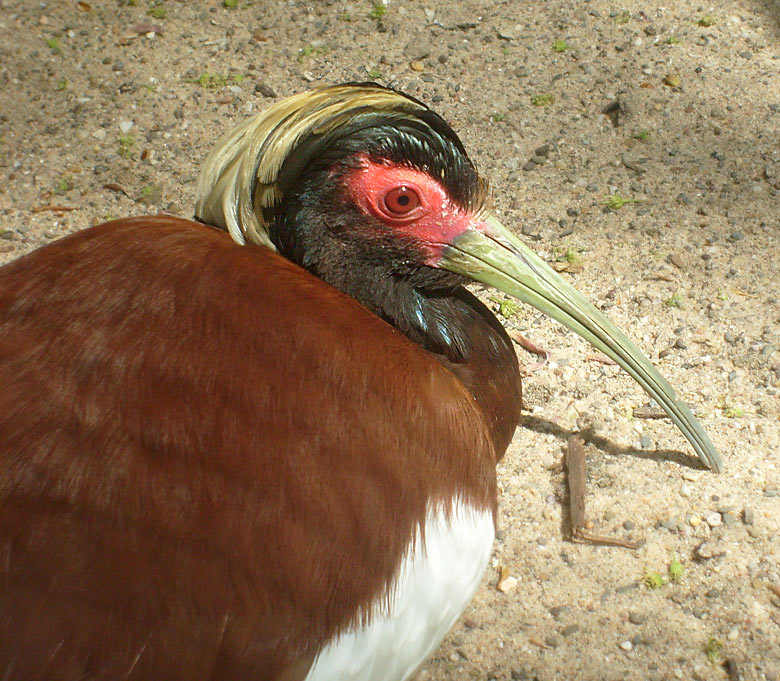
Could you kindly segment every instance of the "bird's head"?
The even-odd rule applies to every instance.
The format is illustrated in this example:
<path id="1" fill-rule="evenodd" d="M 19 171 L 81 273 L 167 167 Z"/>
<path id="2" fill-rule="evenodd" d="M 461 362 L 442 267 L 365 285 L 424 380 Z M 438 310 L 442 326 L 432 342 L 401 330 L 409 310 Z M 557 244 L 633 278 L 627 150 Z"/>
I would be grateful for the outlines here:
<path id="1" fill-rule="evenodd" d="M 275 249 L 329 281 L 349 276 L 352 268 L 394 277 L 424 289 L 452 288 L 467 279 L 490 285 L 533 306 L 568 327 L 619 364 L 666 411 L 710 469 L 721 470 L 720 457 L 696 418 L 642 352 L 582 295 L 485 209 L 486 188 L 452 127 L 420 101 L 376 84 L 346 84 L 299 94 L 282 101 L 237 128 L 217 144 L 205 162 L 198 188 L 197 218 L 228 230 L 237 243 L 255 243 Z"/>

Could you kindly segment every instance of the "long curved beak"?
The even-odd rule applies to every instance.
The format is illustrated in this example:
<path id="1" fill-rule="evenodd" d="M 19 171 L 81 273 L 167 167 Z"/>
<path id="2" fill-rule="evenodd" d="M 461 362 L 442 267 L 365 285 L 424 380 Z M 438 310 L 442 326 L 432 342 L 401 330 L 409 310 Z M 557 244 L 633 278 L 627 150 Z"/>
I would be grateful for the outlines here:
<path id="1" fill-rule="evenodd" d="M 721 457 L 696 418 L 685 404 L 678 400 L 672 388 L 642 352 L 616 327 L 580 293 L 499 222 L 494 216 L 482 219 L 457 237 L 444 250 L 438 266 L 492 286 L 536 308 L 574 331 L 622 367 L 666 412 L 690 443 L 703 462 L 717 473 L 723 468 Z"/>

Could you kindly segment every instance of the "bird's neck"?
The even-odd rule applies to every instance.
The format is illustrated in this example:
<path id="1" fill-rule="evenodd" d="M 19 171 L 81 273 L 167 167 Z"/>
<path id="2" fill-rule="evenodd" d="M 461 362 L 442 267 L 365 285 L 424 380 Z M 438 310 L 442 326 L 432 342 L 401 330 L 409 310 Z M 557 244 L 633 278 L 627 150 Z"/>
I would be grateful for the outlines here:
<path id="1" fill-rule="evenodd" d="M 432 292 L 417 288 L 406 279 L 388 276 L 386 272 L 379 272 L 376 277 L 362 278 L 359 284 L 351 284 L 347 278 L 335 277 L 338 281 L 328 282 L 350 295 L 423 348 L 454 374 L 470 392 L 483 411 L 493 433 L 497 456 L 502 456 L 511 439 L 519 419 L 522 402 L 519 369 L 512 343 L 502 325 L 482 303 L 462 286 Z"/>
<path id="2" fill-rule="evenodd" d="M 433 356 L 456 376 L 472 395 L 484 414 L 494 441 L 497 457 L 503 456 L 519 420 L 522 401 L 518 364 L 511 341 L 502 326 L 490 311 L 462 286 L 465 279 L 450 272 L 430 267 L 403 267 L 403 253 L 385 254 L 397 264 L 390 270 L 386 261 L 376 259 L 361 240 L 350 240 L 339 235 L 338 220 L 332 216 L 330 228 L 323 228 L 310 204 L 329 206 L 334 203 L 322 187 L 333 181 L 326 176 L 315 175 L 297 197 L 288 199 L 288 209 L 271 225 L 270 236 L 281 254 L 340 291 L 352 297 Z"/>

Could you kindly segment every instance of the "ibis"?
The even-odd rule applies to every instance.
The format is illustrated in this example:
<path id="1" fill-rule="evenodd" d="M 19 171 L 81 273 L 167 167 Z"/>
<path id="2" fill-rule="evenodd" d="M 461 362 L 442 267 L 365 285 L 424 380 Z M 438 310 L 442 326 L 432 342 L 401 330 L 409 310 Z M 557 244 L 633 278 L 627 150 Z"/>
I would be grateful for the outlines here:
<path id="1" fill-rule="evenodd" d="M 491 554 L 497 511 L 496 466 L 510 443 L 521 413 L 521 381 L 513 345 L 496 317 L 463 285 L 480 281 L 537 308 L 577 333 L 621 366 L 663 408 L 707 466 L 719 471 L 722 461 L 698 421 L 643 354 L 608 319 L 488 211 L 486 186 L 452 128 L 421 101 L 374 83 L 328 87 L 292 96 L 240 125 L 219 142 L 203 163 L 194 221 L 164 215 L 116 220 L 71 234 L 0 268 L 0 678 L 9 681 L 143 680 L 188 681 L 404 681 L 432 654 L 474 594 Z"/>

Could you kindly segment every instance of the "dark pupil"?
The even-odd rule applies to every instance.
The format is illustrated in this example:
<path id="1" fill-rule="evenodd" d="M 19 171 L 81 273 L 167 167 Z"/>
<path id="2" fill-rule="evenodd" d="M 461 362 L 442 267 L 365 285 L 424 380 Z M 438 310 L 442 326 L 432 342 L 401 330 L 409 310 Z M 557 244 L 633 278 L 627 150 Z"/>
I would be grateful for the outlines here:
<path id="1" fill-rule="evenodd" d="M 409 196 L 405 194 L 401 194 L 401 195 L 397 197 L 397 203 L 402 206 L 407 206 L 410 202 L 410 198 Z"/>

